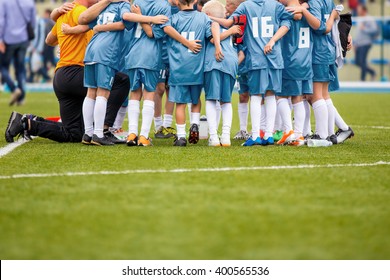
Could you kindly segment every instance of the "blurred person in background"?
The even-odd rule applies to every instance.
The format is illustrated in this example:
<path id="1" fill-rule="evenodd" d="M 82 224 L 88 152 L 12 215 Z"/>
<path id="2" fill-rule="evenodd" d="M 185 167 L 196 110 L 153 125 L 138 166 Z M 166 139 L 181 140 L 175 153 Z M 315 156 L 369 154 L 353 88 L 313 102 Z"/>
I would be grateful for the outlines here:
<path id="1" fill-rule="evenodd" d="M 34 29 L 36 12 L 35 5 L 33 0 L 16 0 L 10 1 L 4 0 L 0 0 L 0 51 L 3 55 L 1 66 L 1 70 L 3 82 L 7 84 L 12 93 L 9 105 L 11 106 L 14 104 L 21 105 L 25 98 L 25 86 L 26 78 L 25 59 L 26 53 L 29 43 L 27 28 L 29 23 Z M 15 74 L 17 81 L 16 85 L 10 76 L 9 69 L 12 60 L 14 62 Z"/>
<path id="2" fill-rule="evenodd" d="M 354 41 L 355 51 L 355 57 L 356 65 L 361 68 L 361 81 L 365 81 L 367 72 L 371 75 L 371 79 L 374 80 L 376 79 L 376 73 L 373 69 L 369 67 L 367 63 L 367 59 L 369 51 L 372 46 L 373 42 L 379 34 L 380 29 L 374 18 L 368 15 L 367 7 L 361 4 L 358 8 L 358 16 L 362 18 L 358 23 L 356 37 Z"/>

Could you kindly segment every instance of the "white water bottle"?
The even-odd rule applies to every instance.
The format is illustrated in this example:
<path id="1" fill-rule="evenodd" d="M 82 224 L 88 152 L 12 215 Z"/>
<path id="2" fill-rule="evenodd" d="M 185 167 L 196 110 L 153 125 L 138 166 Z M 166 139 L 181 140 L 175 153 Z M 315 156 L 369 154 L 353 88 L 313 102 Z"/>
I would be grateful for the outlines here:
<path id="1" fill-rule="evenodd" d="M 307 146 L 310 147 L 325 147 L 332 146 L 332 142 L 327 140 L 321 139 L 308 139 L 307 142 Z"/>
<path id="2" fill-rule="evenodd" d="M 208 139 L 208 126 L 207 117 L 204 115 L 203 114 L 200 118 L 200 122 L 199 135 L 199 139 Z"/>

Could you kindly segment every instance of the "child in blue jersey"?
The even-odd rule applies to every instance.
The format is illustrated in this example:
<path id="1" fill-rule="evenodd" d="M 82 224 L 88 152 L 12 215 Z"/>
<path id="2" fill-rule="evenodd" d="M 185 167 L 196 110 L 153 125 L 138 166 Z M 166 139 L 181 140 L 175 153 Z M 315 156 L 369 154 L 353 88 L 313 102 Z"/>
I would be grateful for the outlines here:
<path id="1" fill-rule="evenodd" d="M 173 15 L 169 22 L 165 25 L 164 30 L 170 37 L 168 40 L 168 52 L 170 68 L 170 74 L 169 81 L 170 91 L 169 100 L 176 104 L 176 115 L 177 137 L 174 143 L 175 146 L 186 146 L 187 142 L 185 129 L 186 123 L 185 109 L 187 103 L 192 103 L 191 114 L 192 125 L 190 129 L 189 142 L 194 144 L 198 142 L 199 138 L 200 106 L 199 99 L 204 79 L 205 40 L 213 37 L 215 46 L 215 57 L 219 60 L 223 60 L 223 55 L 220 44 L 220 38 L 219 25 L 216 23 L 212 23 L 207 15 L 193 10 L 194 0 L 176 0 L 175 2 L 181 11 Z"/>
<path id="2" fill-rule="evenodd" d="M 154 97 L 155 91 L 158 81 L 159 72 L 162 66 L 161 56 L 162 40 L 161 40 L 164 35 L 160 25 L 153 25 L 151 34 L 146 33 L 142 25 L 138 23 L 132 38 L 130 51 L 126 56 L 126 68 L 129 74 L 131 86 L 130 98 L 128 107 L 129 125 L 129 134 L 127 140 L 127 146 L 152 146 L 149 135 L 154 115 Z M 167 1 L 141 0 L 135 0 L 133 4 L 141 9 L 142 15 L 151 16 L 164 15 L 170 17 L 170 6 Z M 144 99 L 142 113 L 142 122 L 140 131 L 138 134 L 138 126 L 140 111 L 140 103 L 142 97 Z M 148 37 L 152 35 L 152 38 Z"/>
<path id="3" fill-rule="evenodd" d="M 238 65 L 237 50 L 233 45 L 232 36 L 235 29 L 240 33 L 239 28 L 234 27 L 221 33 L 220 39 L 224 58 L 222 62 L 216 61 L 214 57 L 215 49 L 213 42 L 206 42 L 205 65 L 205 78 L 204 85 L 206 101 L 206 112 L 209 130 L 209 146 L 231 146 L 230 134 L 232 119 L 232 110 L 231 97 L 236 78 Z M 218 18 L 225 18 L 225 9 L 222 3 L 218 1 L 211 1 L 204 4 L 202 11 L 208 15 Z M 218 120 L 217 115 L 217 102 L 220 101 L 222 114 L 222 134 L 220 140 L 217 133 Z"/>
<path id="4" fill-rule="evenodd" d="M 277 109 L 281 117 L 283 132 L 283 137 L 276 143 L 280 145 L 292 144 L 298 146 L 304 145 L 303 131 L 305 120 L 305 109 L 302 95 L 311 95 L 313 91 L 312 86 L 312 79 L 313 75 L 312 68 L 312 39 L 310 27 L 305 18 L 300 19 L 291 23 L 290 31 L 281 39 L 284 62 L 282 85 L 282 92 L 277 98 Z M 300 5 L 298 0 L 280 0 L 281 3 L 287 7 Z M 291 96 L 291 99 L 294 112 L 294 131 L 292 126 L 291 109 L 288 100 Z M 303 5 L 307 5 L 305 2 Z"/>
<path id="5" fill-rule="evenodd" d="M 223 20 L 215 19 L 223 25 L 227 27 L 233 25 L 233 16 L 246 15 L 247 21 L 246 30 L 244 34 L 244 42 L 248 49 L 246 60 L 247 60 L 249 93 L 251 97 L 251 108 L 250 108 L 252 127 L 252 136 L 243 144 L 244 146 L 263 145 L 274 144 L 272 134 L 275 121 L 276 107 L 275 93 L 281 92 L 281 83 L 283 64 L 283 60 L 279 40 L 283 35 L 287 33 L 291 24 L 292 16 L 285 9 L 283 5 L 275 1 L 255 0 L 247 0 L 238 6 L 236 10 L 228 20 Z M 267 123 L 264 139 L 260 139 L 260 128 L 261 104 L 262 96 L 260 95 L 265 95 L 265 103 Z"/>
<path id="6" fill-rule="evenodd" d="M 326 139 L 335 144 L 337 143 L 337 138 L 334 134 L 334 108 L 328 92 L 328 86 L 330 82 L 335 80 L 337 68 L 335 64 L 336 56 L 335 46 L 330 33 L 334 21 L 338 16 L 338 12 L 334 10 L 335 6 L 332 0 L 311 0 L 309 4 L 310 6 L 309 11 L 305 6 L 288 7 L 287 10 L 295 13 L 299 12 L 303 14 L 312 29 L 313 41 L 312 61 L 313 73 L 313 95 L 308 99 L 312 106 L 316 122 L 316 131 L 312 139 Z"/>
<path id="7" fill-rule="evenodd" d="M 169 95 L 169 87 L 168 83 L 169 75 L 169 63 L 167 45 L 167 37 L 165 36 L 163 40 L 162 55 L 162 59 L 163 65 L 160 70 L 159 79 L 155 94 L 155 112 L 154 117 L 155 131 L 155 138 L 168 138 L 175 137 L 176 133 L 176 129 L 172 127 L 174 103 L 170 102 L 168 97 Z M 171 16 L 179 12 L 179 8 L 173 3 L 173 0 L 167 0 L 171 7 Z M 162 100 L 165 91 L 166 93 L 166 98 L 164 108 L 164 113 L 162 116 Z"/>

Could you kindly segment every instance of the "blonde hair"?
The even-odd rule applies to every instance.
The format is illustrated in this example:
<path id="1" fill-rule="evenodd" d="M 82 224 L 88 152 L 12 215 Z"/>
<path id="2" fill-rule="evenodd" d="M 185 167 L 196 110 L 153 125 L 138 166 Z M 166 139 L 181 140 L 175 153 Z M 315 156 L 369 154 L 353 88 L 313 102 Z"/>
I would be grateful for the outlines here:
<path id="1" fill-rule="evenodd" d="M 203 12 L 217 18 L 224 18 L 225 16 L 225 8 L 223 4 L 217 0 L 213 0 L 208 2 L 203 6 L 202 11 Z"/>

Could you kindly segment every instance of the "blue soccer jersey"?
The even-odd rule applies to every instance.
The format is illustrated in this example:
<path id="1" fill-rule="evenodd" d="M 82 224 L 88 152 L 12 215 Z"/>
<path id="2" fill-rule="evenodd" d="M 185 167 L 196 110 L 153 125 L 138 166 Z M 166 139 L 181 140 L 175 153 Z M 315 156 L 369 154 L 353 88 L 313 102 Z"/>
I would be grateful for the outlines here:
<path id="1" fill-rule="evenodd" d="M 95 63 L 99 63 L 110 67 L 114 69 L 119 70 L 121 56 L 117 54 L 121 53 L 123 37 L 123 31 L 114 31 L 112 32 L 99 32 L 94 35 L 87 47 L 85 56 L 84 63 L 88 64 Z M 111 3 L 101 12 L 96 21 L 92 22 L 90 25 L 91 28 L 96 25 L 100 25 L 122 21 L 122 15 L 127 12 L 130 12 L 130 7 L 129 3 L 123 2 L 119 2 L 115 3 Z"/>
<path id="2" fill-rule="evenodd" d="M 126 69 L 135 69 L 140 68 L 155 71 L 159 71 L 162 66 L 161 52 L 162 46 L 162 39 L 165 34 L 159 25 L 154 25 L 153 30 L 154 38 L 149 38 L 145 32 L 144 32 L 140 23 L 138 23 L 132 35 L 131 43 L 131 48 L 129 52 L 126 56 Z M 170 17 L 170 11 L 171 7 L 167 1 L 143 0 L 135 0 L 133 5 L 138 5 L 141 9 L 142 14 L 146 16 L 167 15 L 165 16 Z"/>
<path id="3" fill-rule="evenodd" d="M 266 56 L 264 53 L 264 48 L 273 36 L 281 26 L 285 26 L 289 28 L 291 24 L 292 15 L 286 11 L 284 6 L 277 1 L 263 0 L 247 0 L 239 5 L 230 18 L 231 19 L 235 16 L 246 15 L 247 19 L 246 29 L 244 35 L 244 41 L 248 49 L 246 60 L 246 64 L 249 71 L 268 68 L 275 69 L 283 69 L 283 59 L 281 51 L 280 41 L 276 42 L 272 52 Z"/>
<path id="4" fill-rule="evenodd" d="M 229 37 L 222 41 L 221 40 L 221 45 L 222 51 L 224 55 L 224 59 L 219 63 L 215 58 L 215 46 L 209 40 L 206 44 L 205 65 L 204 72 L 208 72 L 214 70 L 218 70 L 227 74 L 231 75 L 233 79 L 237 79 L 236 78 L 238 67 L 237 49 L 233 45 L 232 39 L 233 38 Z M 224 31 L 222 28 L 221 33 Z"/>
<path id="5" fill-rule="evenodd" d="M 205 41 L 212 36 L 211 29 L 211 21 L 207 15 L 194 10 L 184 10 L 186 11 L 181 11 L 174 15 L 172 17 L 166 24 L 166 26 L 171 26 L 184 37 L 189 40 L 201 40 L 202 48 L 200 52 L 195 54 L 180 43 L 169 37 L 168 42 L 168 50 L 170 70 L 169 85 L 199 85 L 203 84 L 205 52 Z"/>
<path id="6" fill-rule="evenodd" d="M 313 46 L 312 39 L 311 30 L 305 18 L 302 18 L 302 20 L 294 21 L 292 23 L 289 31 L 281 40 L 282 50 L 284 62 L 283 77 L 284 79 L 301 80 L 307 80 L 313 78 L 312 63 L 312 50 Z"/>
<path id="7" fill-rule="evenodd" d="M 245 57 L 243 61 L 238 65 L 238 73 L 239 75 L 247 73 L 248 71 L 246 64 L 247 50 L 247 46 L 246 48 L 245 44 L 240 44 L 238 45 L 237 46 L 237 55 L 241 50 L 244 53 Z"/>
<path id="8" fill-rule="evenodd" d="M 162 60 L 163 64 L 168 65 L 169 63 L 168 53 L 167 44 L 167 40 L 168 40 L 167 36 L 164 36 L 162 46 Z M 180 11 L 178 7 L 176 6 L 171 6 L 171 16 L 179 12 Z"/>
<path id="9" fill-rule="evenodd" d="M 311 0 L 308 2 L 310 7 L 309 11 L 318 19 L 322 22 L 318 30 L 313 30 L 313 49 L 312 53 L 313 59 L 313 64 L 325 64 L 330 65 L 335 63 L 336 54 L 335 53 L 335 45 L 331 37 L 331 32 L 324 34 L 326 27 L 326 22 L 335 6 L 332 0 Z"/>

